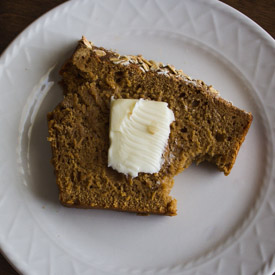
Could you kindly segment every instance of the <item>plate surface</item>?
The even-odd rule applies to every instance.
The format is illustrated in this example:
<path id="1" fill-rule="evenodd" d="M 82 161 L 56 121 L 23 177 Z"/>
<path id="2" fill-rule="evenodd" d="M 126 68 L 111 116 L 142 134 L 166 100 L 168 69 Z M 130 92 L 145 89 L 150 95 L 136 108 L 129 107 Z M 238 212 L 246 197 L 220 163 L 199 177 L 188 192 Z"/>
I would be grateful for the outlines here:
<path id="1" fill-rule="evenodd" d="M 271 274 L 275 269 L 275 171 L 274 167 L 275 73 L 275 41 L 257 25 L 249 19 L 233 9 L 217 1 L 144 0 L 136 1 L 111 0 L 93 1 L 69 1 L 46 14 L 25 30 L 10 46 L 1 57 L 0 66 L 1 99 L 0 106 L 1 123 L 0 186 L 0 245 L 2 250 L 19 271 L 25 274 L 241 274 Z M 177 177 L 172 194 L 178 201 L 178 217 L 138 216 L 131 214 L 97 210 L 68 209 L 60 206 L 52 168 L 50 164 L 51 152 L 47 137 L 46 113 L 53 109 L 62 98 L 62 92 L 58 84 L 58 71 L 63 62 L 70 56 L 77 42 L 83 34 L 97 45 L 118 50 L 122 54 L 143 54 L 146 58 L 172 64 L 194 78 L 202 79 L 219 90 L 223 97 L 243 109 L 252 112 L 254 120 L 231 173 L 227 178 L 210 165 L 191 166 Z"/>

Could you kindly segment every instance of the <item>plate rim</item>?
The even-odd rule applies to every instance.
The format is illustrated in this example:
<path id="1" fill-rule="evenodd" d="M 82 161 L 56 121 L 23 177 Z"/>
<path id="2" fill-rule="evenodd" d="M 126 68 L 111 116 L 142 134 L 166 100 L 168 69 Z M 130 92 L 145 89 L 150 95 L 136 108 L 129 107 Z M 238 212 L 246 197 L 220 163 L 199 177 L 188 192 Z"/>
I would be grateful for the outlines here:
<path id="1" fill-rule="evenodd" d="M 7 66 L 7 64 L 14 56 L 16 48 L 20 48 L 23 40 L 28 39 L 29 33 L 33 32 L 34 36 L 33 29 L 38 29 L 38 27 L 44 24 L 49 17 L 54 17 L 56 13 L 60 12 L 63 8 L 63 12 L 65 12 L 65 9 L 74 5 L 80 3 L 80 1 L 68 1 L 57 6 L 51 10 L 50 10 L 37 19 L 32 23 L 17 36 L 6 48 L 2 53 L 0 57 L 0 68 Z M 234 8 L 222 2 L 215 0 L 208 1 L 206 0 L 197 0 L 197 2 L 203 3 L 207 3 L 207 5 L 212 5 L 216 8 L 220 8 L 220 10 L 233 14 L 233 16 L 237 16 L 238 20 L 242 21 L 256 31 L 258 36 L 259 35 L 266 40 L 270 47 L 274 48 L 274 39 L 260 26 L 248 17 L 240 12 Z M 13 268 L 19 272 L 23 271 L 19 267 L 21 264 L 14 258 L 10 250 L 5 248 L 5 243 L 0 243 L 0 250 L 2 254 L 13 267 Z M 275 255 L 270 261 L 270 263 L 264 266 L 270 265 L 269 266 L 270 273 L 275 267 Z M 271 172 L 272 175 L 275 172 Z"/>

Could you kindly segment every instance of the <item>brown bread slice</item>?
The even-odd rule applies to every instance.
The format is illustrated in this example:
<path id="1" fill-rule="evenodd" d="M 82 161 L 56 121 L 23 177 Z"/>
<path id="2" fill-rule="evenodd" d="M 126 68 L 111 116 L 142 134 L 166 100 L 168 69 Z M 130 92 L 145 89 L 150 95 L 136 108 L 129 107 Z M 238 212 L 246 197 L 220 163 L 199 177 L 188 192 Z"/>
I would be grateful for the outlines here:
<path id="1" fill-rule="evenodd" d="M 199 80 L 193 80 L 172 66 L 145 60 L 142 56 L 121 56 L 114 52 L 94 46 L 83 37 L 72 56 L 64 65 L 60 72 L 63 78 L 64 100 L 48 115 L 49 137 L 53 155 L 52 160 L 60 193 L 61 204 L 72 207 L 109 209 L 147 214 L 176 215 L 176 200 L 171 198 L 169 194 L 174 182 L 173 177 L 194 162 L 208 161 L 217 165 L 218 169 L 228 175 L 233 166 L 238 152 L 252 121 L 252 115 L 234 106 L 220 97 L 215 89 Z M 116 98 L 141 98 L 166 102 L 173 111 L 175 116 L 175 121 L 171 125 L 171 131 L 167 147 L 163 156 L 164 162 L 160 171 L 154 174 L 139 173 L 138 177 L 132 178 L 108 168 L 109 128 L 110 100 L 112 96 Z"/>

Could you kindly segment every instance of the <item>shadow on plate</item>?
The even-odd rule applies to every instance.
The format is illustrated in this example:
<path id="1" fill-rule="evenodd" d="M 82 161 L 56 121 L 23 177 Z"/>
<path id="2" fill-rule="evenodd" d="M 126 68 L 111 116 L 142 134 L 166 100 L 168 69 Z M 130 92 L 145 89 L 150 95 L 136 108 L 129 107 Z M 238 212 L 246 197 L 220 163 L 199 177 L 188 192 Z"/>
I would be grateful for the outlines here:
<path id="1" fill-rule="evenodd" d="M 29 109 L 28 117 L 24 126 L 24 130 L 21 143 L 23 149 L 21 155 L 22 163 L 26 163 L 25 168 L 23 164 L 23 168 L 25 171 L 25 181 L 27 186 L 32 193 L 40 199 L 55 204 L 59 204 L 58 197 L 58 189 L 55 182 L 55 177 L 53 167 L 50 162 L 51 158 L 51 149 L 50 144 L 47 140 L 48 134 L 47 117 L 47 113 L 53 110 L 56 105 L 63 99 L 62 90 L 58 82 L 60 79 L 58 72 L 60 68 L 60 63 L 51 70 L 49 70 L 48 75 L 44 76 L 37 87 L 38 87 L 37 91 L 32 95 L 33 99 Z"/>

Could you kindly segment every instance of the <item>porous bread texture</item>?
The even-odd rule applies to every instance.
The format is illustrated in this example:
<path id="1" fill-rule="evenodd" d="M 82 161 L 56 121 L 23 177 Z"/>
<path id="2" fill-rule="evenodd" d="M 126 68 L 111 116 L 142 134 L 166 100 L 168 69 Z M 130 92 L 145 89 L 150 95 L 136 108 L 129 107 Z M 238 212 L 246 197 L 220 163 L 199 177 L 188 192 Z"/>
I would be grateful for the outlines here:
<path id="1" fill-rule="evenodd" d="M 61 204 L 72 207 L 109 209 L 147 214 L 176 215 L 176 200 L 168 196 L 174 183 L 174 176 L 184 170 L 194 161 L 198 163 L 205 161 L 213 162 L 225 175 L 229 174 L 234 164 L 238 152 L 252 121 L 252 115 L 234 106 L 220 97 L 215 89 L 199 80 L 193 80 L 181 71 L 176 70 L 173 66 L 146 60 L 141 56 L 121 56 L 115 52 L 94 46 L 83 37 L 72 56 L 64 65 L 60 72 L 63 78 L 64 100 L 48 115 L 49 137 L 53 153 L 52 162 L 55 170 L 57 184 L 59 188 L 59 196 Z M 171 130 L 167 147 L 163 155 L 163 164 L 159 172 L 154 174 L 139 173 L 138 177 L 132 178 L 108 167 L 110 97 L 121 98 L 147 99 L 167 102 L 170 109 L 174 112 L 175 120 L 171 125 Z"/>

